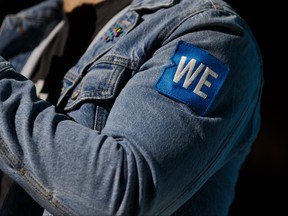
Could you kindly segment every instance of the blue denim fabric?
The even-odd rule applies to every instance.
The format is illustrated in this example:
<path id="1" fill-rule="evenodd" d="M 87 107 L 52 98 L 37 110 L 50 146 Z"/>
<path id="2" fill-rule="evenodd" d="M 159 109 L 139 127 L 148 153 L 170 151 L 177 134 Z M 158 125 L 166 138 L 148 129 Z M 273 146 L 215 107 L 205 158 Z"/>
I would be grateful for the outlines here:
<path id="1" fill-rule="evenodd" d="M 62 18 L 63 17 L 62 4 L 62 0 L 48 0 L 41 2 L 33 9 L 28 8 L 23 10 L 16 14 L 11 14 L 5 17 L 1 26 L 0 31 L 0 50 L 1 56 L 13 64 L 17 72 L 20 72 L 30 55 L 33 50 L 49 33 Z"/>
<path id="2" fill-rule="evenodd" d="M 161 0 L 157 1 L 135 0 L 124 15 L 118 18 L 100 39 L 95 41 L 74 67 L 68 71 L 63 81 L 63 90 L 56 106 L 37 98 L 34 84 L 18 73 L 8 61 L 0 57 L 0 169 L 22 186 L 37 202 L 53 215 L 202 215 L 228 215 L 229 208 L 233 199 L 239 171 L 256 138 L 260 128 L 260 106 L 263 81 L 261 56 L 256 42 L 248 26 L 228 5 L 220 0 Z M 200 115 L 190 106 L 162 93 L 155 89 L 155 84 L 167 69 L 173 65 L 172 58 L 177 53 L 176 49 L 180 41 L 204 50 L 224 64 L 228 66 L 230 71 L 205 115 Z M 122 29 L 122 33 L 107 42 L 105 37 L 119 25 Z M 32 11 L 41 14 L 40 7 L 34 7 Z M 0 40 L 9 37 L 1 31 Z M 22 49 L 19 45 L 14 44 L 13 49 Z"/>

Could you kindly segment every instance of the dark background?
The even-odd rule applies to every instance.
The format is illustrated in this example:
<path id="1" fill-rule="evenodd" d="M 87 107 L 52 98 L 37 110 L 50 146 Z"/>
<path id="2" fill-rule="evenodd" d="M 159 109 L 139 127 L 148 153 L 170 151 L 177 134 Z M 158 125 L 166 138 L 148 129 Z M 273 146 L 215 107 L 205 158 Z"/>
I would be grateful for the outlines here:
<path id="1" fill-rule="evenodd" d="M 262 102 L 262 127 L 259 135 L 253 146 L 252 151 L 244 165 L 241 171 L 237 187 L 235 200 L 231 207 L 230 216 L 255 215 L 287 215 L 287 210 L 286 206 L 288 199 L 286 199 L 288 178 L 288 138 L 284 135 L 288 134 L 288 126 L 287 109 L 285 105 L 287 98 L 286 94 L 288 85 L 286 53 L 287 50 L 285 28 L 287 24 L 284 25 L 285 16 L 284 7 L 280 2 L 263 1 L 253 2 L 253 0 L 229 0 L 228 2 L 237 9 L 239 13 L 248 23 L 251 27 L 259 43 L 263 56 L 265 81 Z M 0 0 L 0 24 L 5 14 L 16 12 L 22 8 L 27 7 L 42 0 Z"/>

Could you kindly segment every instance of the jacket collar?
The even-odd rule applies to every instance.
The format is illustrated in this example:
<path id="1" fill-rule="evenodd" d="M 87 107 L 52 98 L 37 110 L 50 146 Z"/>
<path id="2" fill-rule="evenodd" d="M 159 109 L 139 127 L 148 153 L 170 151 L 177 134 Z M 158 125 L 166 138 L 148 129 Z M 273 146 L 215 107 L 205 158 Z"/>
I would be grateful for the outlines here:
<path id="1" fill-rule="evenodd" d="M 163 7 L 169 7 L 173 5 L 176 1 L 177 0 L 156 0 L 158 1 L 152 0 L 133 0 L 131 4 L 131 9 L 133 10 L 150 9 L 157 9 Z"/>

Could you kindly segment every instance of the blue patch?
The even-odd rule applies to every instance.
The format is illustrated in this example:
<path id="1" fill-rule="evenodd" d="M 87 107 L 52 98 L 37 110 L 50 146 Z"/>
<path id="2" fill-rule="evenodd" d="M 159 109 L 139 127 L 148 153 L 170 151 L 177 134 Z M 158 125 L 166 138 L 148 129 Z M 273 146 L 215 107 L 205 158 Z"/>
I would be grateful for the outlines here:
<path id="1" fill-rule="evenodd" d="M 189 106 L 197 113 L 202 116 L 205 116 L 224 82 L 229 72 L 229 67 L 207 52 L 183 41 L 180 41 L 177 45 L 176 49 L 171 59 L 173 64 L 165 68 L 161 76 L 155 84 L 155 89 L 161 93 L 174 99 L 182 102 Z"/>

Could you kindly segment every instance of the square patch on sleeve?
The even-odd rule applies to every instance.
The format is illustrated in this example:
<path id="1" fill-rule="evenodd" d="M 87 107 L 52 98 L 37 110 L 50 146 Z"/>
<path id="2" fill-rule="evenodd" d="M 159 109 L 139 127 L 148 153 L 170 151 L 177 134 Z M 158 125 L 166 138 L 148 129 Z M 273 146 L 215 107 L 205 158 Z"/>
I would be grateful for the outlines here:
<path id="1" fill-rule="evenodd" d="M 162 74 L 155 84 L 155 89 L 159 92 L 175 100 L 180 101 L 192 108 L 197 113 L 202 116 L 205 116 L 226 78 L 230 70 L 228 66 L 204 50 L 183 41 L 179 41 L 175 51 L 171 58 L 172 64 L 169 66 L 164 68 Z"/>

